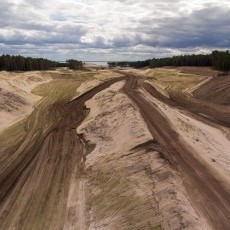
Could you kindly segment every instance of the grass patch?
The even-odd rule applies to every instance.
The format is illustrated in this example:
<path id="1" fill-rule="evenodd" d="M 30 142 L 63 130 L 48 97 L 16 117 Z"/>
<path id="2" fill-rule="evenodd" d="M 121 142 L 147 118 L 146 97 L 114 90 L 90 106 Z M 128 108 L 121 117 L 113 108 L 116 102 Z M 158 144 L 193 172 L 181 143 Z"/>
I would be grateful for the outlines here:
<path id="1" fill-rule="evenodd" d="M 12 152 L 16 151 L 19 146 L 21 142 L 26 140 L 26 143 L 35 143 L 40 141 L 41 139 L 49 129 L 57 127 L 60 121 L 65 119 L 66 113 L 64 104 L 73 98 L 77 94 L 76 90 L 86 78 L 80 77 L 76 78 L 74 74 L 70 79 L 60 79 L 59 77 L 51 82 L 42 84 L 35 88 L 32 92 L 37 95 L 42 96 L 42 98 L 35 106 L 34 110 L 27 118 L 20 122 L 10 127 L 5 130 L 0 135 L 0 146 L 1 156 L 2 160 L 7 154 L 8 156 L 8 151 L 4 151 L 8 148 L 11 148 Z M 4 162 L 1 163 L 4 164 Z"/>
<path id="2" fill-rule="evenodd" d="M 158 68 L 156 69 L 149 69 L 145 71 L 144 70 L 144 75 L 148 77 L 148 79 L 154 83 L 156 80 L 169 94 L 177 92 L 183 93 L 187 93 L 188 91 L 207 78 L 208 77 L 198 75 L 190 74 L 184 74 L 177 70 L 169 69 Z"/>

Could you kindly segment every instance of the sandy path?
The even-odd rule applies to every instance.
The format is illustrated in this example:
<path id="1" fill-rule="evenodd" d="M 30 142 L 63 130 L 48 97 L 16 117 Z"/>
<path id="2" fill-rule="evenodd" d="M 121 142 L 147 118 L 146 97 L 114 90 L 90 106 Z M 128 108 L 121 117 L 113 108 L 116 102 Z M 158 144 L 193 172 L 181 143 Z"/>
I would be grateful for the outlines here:
<path id="1" fill-rule="evenodd" d="M 138 84 L 135 76 L 131 74 L 126 74 L 129 79 L 124 89 L 127 94 L 138 106 L 140 109 L 143 117 L 147 123 L 152 136 L 167 148 L 167 154 L 165 157 L 182 173 L 184 184 L 190 196 L 192 202 L 197 209 L 201 211 L 215 229 L 228 229 L 230 222 L 230 191 L 223 186 L 218 179 L 209 168 L 194 157 L 193 150 L 189 149 L 180 139 L 178 135 L 171 127 L 167 119 L 163 116 L 161 112 L 143 97 L 137 90 Z"/>
<path id="2" fill-rule="evenodd" d="M 87 229 L 86 226 L 86 221 L 87 217 L 85 205 L 86 203 L 85 195 L 86 193 L 86 179 L 82 178 L 80 178 L 76 179 L 76 175 L 73 175 L 70 186 L 69 191 L 67 203 L 67 216 L 65 222 L 64 228 L 62 229 L 68 230 L 72 230 L 79 229 L 83 230 Z"/>
<path id="3" fill-rule="evenodd" d="M 220 174 L 220 180 L 228 181 L 230 184 L 230 156 L 229 152 L 230 146 L 230 142 L 228 136 L 230 133 L 230 129 L 222 126 L 218 127 L 215 123 L 212 127 L 209 121 L 207 125 L 206 123 L 201 121 L 194 118 L 194 115 L 180 108 L 173 106 L 169 106 L 166 104 L 148 94 L 145 90 L 140 90 L 144 97 L 148 100 L 162 112 L 167 118 L 170 122 L 172 127 L 188 145 L 198 153 L 199 153 L 196 157 L 200 160 L 206 162 L 215 172 L 216 173 Z"/>

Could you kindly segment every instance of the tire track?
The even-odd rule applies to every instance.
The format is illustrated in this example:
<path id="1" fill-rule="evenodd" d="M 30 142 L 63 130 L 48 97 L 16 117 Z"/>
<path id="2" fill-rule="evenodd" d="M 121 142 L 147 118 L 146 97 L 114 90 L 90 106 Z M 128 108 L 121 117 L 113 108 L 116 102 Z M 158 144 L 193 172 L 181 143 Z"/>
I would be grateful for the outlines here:
<path id="1" fill-rule="evenodd" d="M 230 192 L 216 177 L 209 168 L 194 157 L 193 150 L 188 148 L 180 139 L 177 133 L 171 128 L 169 123 L 159 110 L 148 101 L 147 101 L 145 97 L 138 92 L 138 88 L 142 85 L 135 75 L 123 72 L 123 73 L 128 79 L 124 88 L 124 92 L 133 100 L 138 107 L 154 139 L 157 139 L 167 150 L 167 157 L 174 167 L 181 172 L 183 180 L 191 201 L 197 210 L 203 214 L 211 225 L 216 229 L 230 229 Z M 157 99 L 162 100 L 161 96 Z M 148 88 L 144 87 L 147 91 Z"/>
<path id="2" fill-rule="evenodd" d="M 83 224 L 81 219 L 83 215 L 81 210 L 74 214 L 72 219 L 64 218 L 72 215 L 71 211 L 77 209 L 78 200 L 70 209 L 67 208 L 68 202 L 69 192 L 73 179 L 78 183 L 82 174 L 84 174 L 84 146 L 76 132 L 76 129 L 86 117 L 87 113 L 85 106 L 85 102 L 102 90 L 105 89 L 114 83 L 124 79 L 123 77 L 109 80 L 103 83 L 69 102 L 61 101 L 56 102 L 46 109 L 35 109 L 26 122 L 27 135 L 21 142 L 9 147 L 6 154 L 4 152 L 0 154 L 0 223 L 1 229 L 16 229 L 35 229 L 63 229 L 67 220 L 69 226 L 73 225 L 73 222 L 79 223 L 79 227 L 74 225 L 74 229 L 80 229 Z M 40 125 L 38 119 L 41 119 L 43 126 Z M 79 198 L 83 197 L 79 194 Z"/>

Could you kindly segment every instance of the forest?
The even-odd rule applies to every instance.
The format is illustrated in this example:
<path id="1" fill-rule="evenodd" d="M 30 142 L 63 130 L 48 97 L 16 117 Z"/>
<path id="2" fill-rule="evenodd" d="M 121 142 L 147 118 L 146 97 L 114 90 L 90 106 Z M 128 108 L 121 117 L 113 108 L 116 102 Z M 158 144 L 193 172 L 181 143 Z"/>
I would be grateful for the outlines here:
<path id="1" fill-rule="evenodd" d="M 155 58 L 143 61 L 127 62 L 128 61 L 120 62 L 108 62 L 109 67 L 113 67 L 117 66 L 124 67 L 131 67 L 138 68 L 147 67 L 147 66 L 152 68 L 168 66 L 211 66 L 215 69 L 225 71 L 230 71 L 230 51 L 219 51 L 215 50 L 211 54 L 185 55 L 176 56 L 165 58 Z M 67 67 L 71 69 L 76 70 L 83 69 L 83 62 L 72 59 L 68 60 L 65 62 L 57 62 L 42 58 L 37 58 L 25 57 L 18 55 L 19 56 L 2 55 L 0 58 L 0 70 L 13 71 L 23 71 L 44 70 L 48 70 L 53 69 L 59 67 Z"/>
<path id="2" fill-rule="evenodd" d="M 155 58 L 143 61 L 131 62 L 107 62 L 110 67 L 120 66 L 121 67 L 129 67 L 140 68 L 148 66 L 154 68 L 158 67 L 171 66 L 211 66 L 217 70 L 228 71 L 230 70 L 230 55 L 229 51 L 213 51 L 212 54 L 205 54 L 207 55 L 202 54 L 194 55 L 196 54 L 190 55 L 184 55 L 176 56 L 165 58 Z"/>
<path id="3" fill-rule="evenodd" d="M 49 70 L 54 69 L 58 67 L 68 67 L 71 69 L 75 69 L 75 70 L 84 68 L 83 67 L 83 63 L 80 61 L 75 60 L 71 59 L 63 63 L 59 62 L 57 62 L 42 58 L 38 58 L 24 57 L 19 55 L 17 56 L 4 55 L 0 56 L 0 72 L 1 70 L 10 71 L 24 71 L 45 70 Z"/>

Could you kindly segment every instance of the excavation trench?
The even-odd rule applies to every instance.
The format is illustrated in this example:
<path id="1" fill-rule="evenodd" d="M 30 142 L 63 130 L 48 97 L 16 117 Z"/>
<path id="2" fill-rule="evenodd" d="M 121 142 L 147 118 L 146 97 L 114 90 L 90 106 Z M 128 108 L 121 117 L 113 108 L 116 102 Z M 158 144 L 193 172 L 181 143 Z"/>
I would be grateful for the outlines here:
<path id="1" fill-rule="evenodd" d="M 70 190 L 79 189 L 73 188 L 73 184 L 83 184 L 78 180 L 84 177 L 84 146 L 82 142 L 81 137 L 77 135 L 76 129 L 86 117 L 87 113 L 85 106 L 85 102 L 101 91 L 105 89 L 114 83 L 124 79 L 124 77 L 109 80 L 97 86 L 73 100 L 69 102 L 59 102 L 52 105 L 49 109 L 49 118 L 45 127 L 41 127 L 36 123 L 39 116 L 43 117 L 44 113 L 36 109 L 29 117 L 25 126 L 28 131 L 25 137 L 14 144 L 1 153 L 0 170 L 0 225 L 2 229 L 11 229 L 17 226 L 17 229 L 58 229 L 69 228 L 78 229 L 82 228 L 82 214 L 76 213 L 77 207 L 79 201 L 69 202 L 71 194 Z"/>

